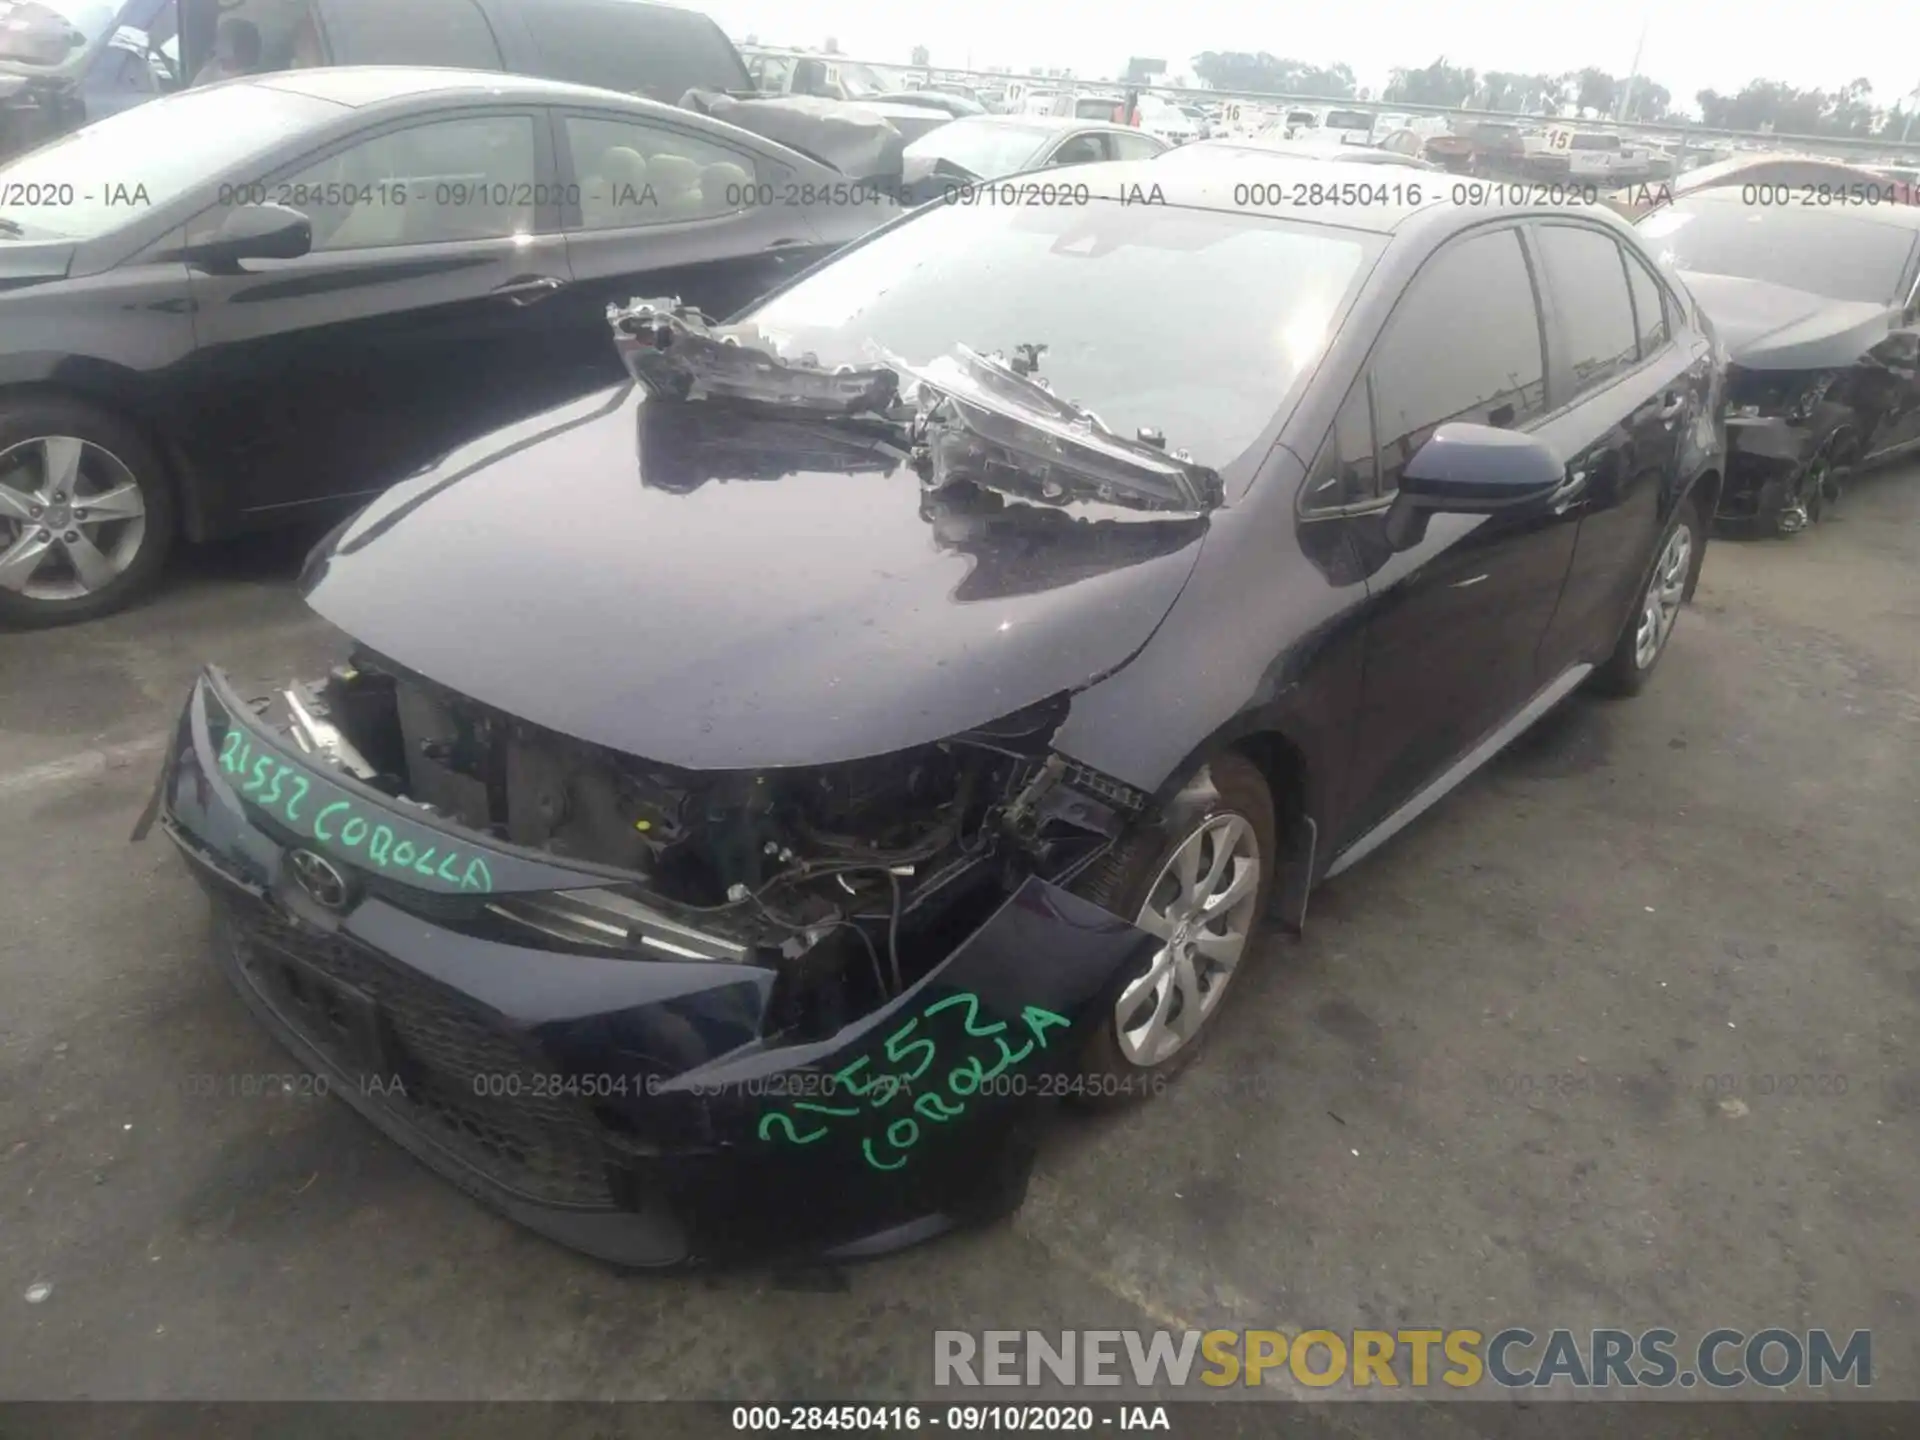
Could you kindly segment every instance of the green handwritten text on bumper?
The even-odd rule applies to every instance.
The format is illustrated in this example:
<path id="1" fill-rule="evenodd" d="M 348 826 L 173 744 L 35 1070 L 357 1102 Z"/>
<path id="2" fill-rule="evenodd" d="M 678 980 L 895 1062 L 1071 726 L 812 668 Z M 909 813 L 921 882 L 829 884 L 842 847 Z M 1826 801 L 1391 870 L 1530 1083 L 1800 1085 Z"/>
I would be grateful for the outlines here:
<path id="1" fill-rule="evenodd" d="M 245 732 L 230 727 L 222 740 L 219 763 L 223 772 L 239 779 L 239 793 L 301 834 L 347 854 L 377 871 L 398 876 L 417 875 L 463 891 L 491 892 L 494 883 L 485 859 L 442 846 L 444 838 L 427 829 L 416 832 L 379 819 L 378 812 L 343 798 L 321 803 L 309 778 L 269 753 L 256 754 Z"/>
<path id="2" fill-rule="evenodd" d="M 876 1071 L 876 1055 L 860 1055 L 832 1075 L 833 1087 L 822 1098 L 835 1103 L 795 1102 L 786 1110 L 772 1110 L 761 1116 L 758 1138 L 804 1147 L 826 1138 L 843 1120 L 842 1131 L 880 1131 L 862 1136 L 860 1150 L 868 1166 L 885 1172 L 903 1168 L 930 1125 L 948 1124 L 966 1114 L 967 1100 L 992 1086 L 999 1076 L 1046 1048 L 1050 1029 L 1071 1027 L 1069 1019 L 1036 1006 L 1025 1006 L 1020 1017 L 1026 1038 L 1003 1021 L 981 1023 L 979 996 L 960 991 L 934 1002 L 887 1036 L 883 1043 L 884 1060 L 897 1068 L 889 1072 Z M 941 1012 L 961 1011 L 962 1035 L 991 1041 L 994 1048 L 960 1056 L 957 1063 L 941 1065 L 939 1041 L 919 1028 Z M 917 1086 L 921 1093 L 901 1105 L 892 1119 L 885 1113 L 907 1099 Z M 984 1054 L 994 1063 L 982 1064 Z"/>

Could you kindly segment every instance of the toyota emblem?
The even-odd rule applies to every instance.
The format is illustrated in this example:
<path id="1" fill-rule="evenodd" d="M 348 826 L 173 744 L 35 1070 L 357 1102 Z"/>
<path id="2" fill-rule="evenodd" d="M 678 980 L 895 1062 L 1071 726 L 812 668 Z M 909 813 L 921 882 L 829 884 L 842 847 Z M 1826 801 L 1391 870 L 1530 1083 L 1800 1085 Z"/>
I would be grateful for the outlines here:
<path id="1" fill-rule="evenodd" d="M 302 890 L 317 903 L 330 910 L 343 910 L 347 904 L 349 889 L 347 877 L 332 862 L 310 850 L 303 849 L 290 852 L 288 865 Z"/>

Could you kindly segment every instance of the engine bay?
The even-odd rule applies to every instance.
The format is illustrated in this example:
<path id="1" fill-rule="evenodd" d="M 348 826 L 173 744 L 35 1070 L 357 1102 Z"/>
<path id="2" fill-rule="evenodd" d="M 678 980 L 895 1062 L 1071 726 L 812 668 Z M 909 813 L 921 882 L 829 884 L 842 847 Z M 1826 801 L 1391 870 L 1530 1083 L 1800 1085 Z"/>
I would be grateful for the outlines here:
<path id="1" fill-rule="evenodd" d="M 566 737 L 499 712 L 359 649 L 324 677 L 283 691 L 289 736 L 302 750 L 438 820 L 492 840 L 619 874 L 601 889 L 492 897 L 482 920 L 518 943 L 596 952 L 633 950 L 638 911 L 656 958 L 713 958 L 709 943 L 686 949 L 660 937 L 674 933 L 722 941 L 727 953 L 776 967 L 781 1026 L 799 1036 L 831 1029 L 899 994 L 1005 902 L 1030 875 L 1065 884 L 1099 857 L 1147 802 L 1146 796 L 1074 765 L 1048 748 L 1067 707 L 1062 695 L 994 722 L 908 751 L 812 767 L 688 773 Z"/>

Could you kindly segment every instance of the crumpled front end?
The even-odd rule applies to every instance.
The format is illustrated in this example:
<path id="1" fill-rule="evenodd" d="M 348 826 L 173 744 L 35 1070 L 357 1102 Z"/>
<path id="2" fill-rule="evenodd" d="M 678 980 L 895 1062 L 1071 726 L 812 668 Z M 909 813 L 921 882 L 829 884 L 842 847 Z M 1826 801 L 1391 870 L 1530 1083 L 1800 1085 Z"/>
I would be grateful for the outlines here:
<path id="1" fill-rule="evenodd" d="M 162 823 L 215 903 L 220 962 L 260 1020 L 344 1100 L 462 1189 L 559 1242 L 622 1265 L 663 1266 L 761 1256 L 848 1258 L 902 1245 L 1017 1206 L 1029 1173 L 1034 1100 L 1066 1069 L 1121 977 L 1152 950 L 1152 937 L 1066 891 L 1145 797 L 1076 769 L 1046 748 L 1058 712 L 1045 706 L 911 753 L 809 770 L 684 774 L 539 730 L 359 653 L 325 680 L 250 703 L 213 669 L 196 683 L 160 781 Z"/>
<path id="2" fill-rule="evenodd" d="M 1820 463 L 1839 469 L 1848 464 L 1882 402 L 1872 374 L 1849 369 L 1753 369 L 1734 364 L 1728 374 L 1727 472 L 1716 515 L 1722 520 L 1745 521 L 1777 512 L 1793 503 L 1807 485 L 1810 467 Z"/>

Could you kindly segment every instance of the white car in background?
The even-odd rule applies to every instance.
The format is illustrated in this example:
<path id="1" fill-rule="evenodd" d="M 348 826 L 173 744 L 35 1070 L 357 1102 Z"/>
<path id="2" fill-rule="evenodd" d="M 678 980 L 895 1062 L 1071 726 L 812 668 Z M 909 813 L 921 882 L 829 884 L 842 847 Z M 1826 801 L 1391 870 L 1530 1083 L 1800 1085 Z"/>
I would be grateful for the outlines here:
<path id="1" fill-rule="evenodd" d="M 1282 119 L 1261 133 L 1274 138 L 1294 139 L 1320 137 L 1339 144 L 1368 145 L 1373 140 L 1375 117 L 1368 111 L 1339 107 L 1321 107 L 1289 110 Z"/>
<path id="2" fill-rule="evenodd" d="M 1271 107 L 1263 106 L 1250 101 L 1232 100 L 1219 107 L 1219 113 L 1213 126 L 1213 138 L 1248 138 L 1261 134 L 1280 121 L 1281 113 Z"/>
<path id="3" fill-rule="evenodd" d="M 1199 139 L 1200 126 L 1176 105 L 1156 96 L 1143 94 L 1137 100 L 1137 128 L 1172 145 L 1180 145 Z"/>

